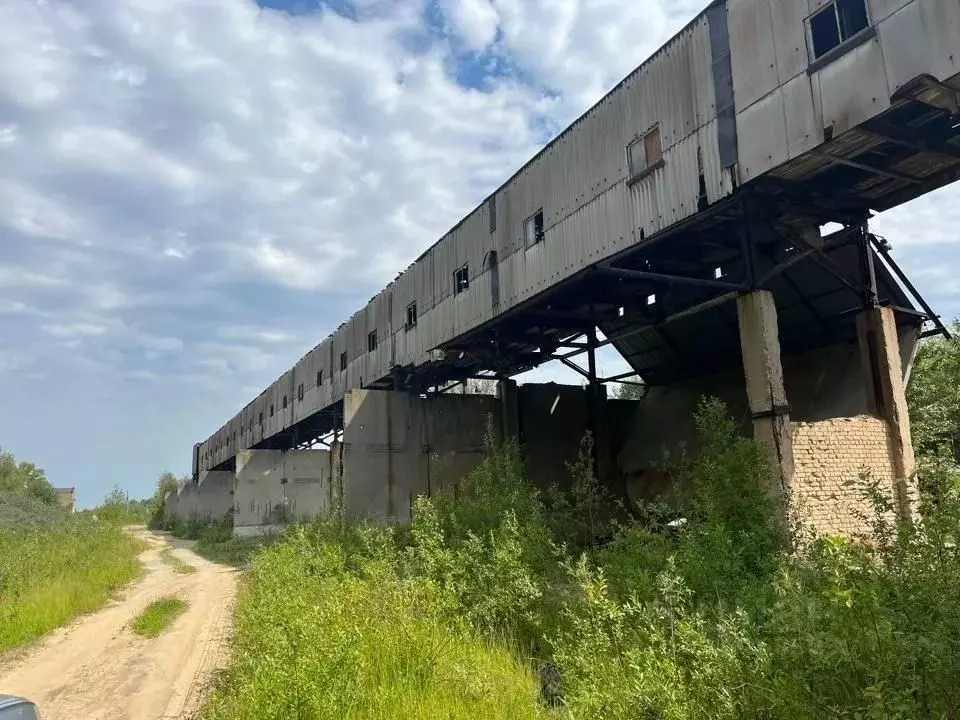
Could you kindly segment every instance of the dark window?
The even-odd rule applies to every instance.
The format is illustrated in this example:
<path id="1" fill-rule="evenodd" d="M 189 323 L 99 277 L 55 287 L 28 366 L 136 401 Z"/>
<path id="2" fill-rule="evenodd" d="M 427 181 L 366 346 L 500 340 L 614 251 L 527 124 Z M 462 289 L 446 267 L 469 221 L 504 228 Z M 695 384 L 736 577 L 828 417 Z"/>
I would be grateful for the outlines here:
<path id="1" fill-rule="evenodd" d="M 348 363 L 347 362 L 347 353 L 343 351 L 340 355 L 340 368 L 341 372 L 346 371 Z"/>
<path id="2" fill-rule="evenodd" d="M 544 221 L 542 209 L 524 222 L 524 240 L 525 248 L 530 248 L 544 240 Z"/>
<path id="3" fill-rule="evenodd" d="M 270 406 L 270 417 L 273 417 L 274 415 L 274 406 L 272 403 Z"/>
<path id="4" fill-rule="evenodd" d="M 298 387 L 298 401 L 303 401 L 304 397 L 304 387 L 303 383 L 300 383 Z"/>
<path id="5" fill-rule="evenodd" d="M 287 395 L 284 395 L 282 399 L 282 407 L 283 409 L 287 409 L 288 405 L 288 400 Z"/>
<path id="6" fill-rule="evenodd" d="M 262 427 L 263 423 L 263 414 L 262 410 L 259 414 L 258 424 Z"/>
<path id="7" fill-rule="evenodd" d="M 497 219 L 496 215 L 497 207 L 495 194 L 489 198 L 488 203 L 489 227 L 489 232 L 494 233 L 497 228 Z"/>
<path id="8" fill-rule="evenodd" d="M 323 375 L 322 370 L 318 370 L 316 376 L 316 384 L 318 388 L 322 385 L 322 383 Z"/>
<path id="9" fill-rule="evenodd" d="M 824 7 L 810 18 L 810 34 L 814 59 L 818 59 L 869 26 L 865 0 L 836 0 Z"/>
<path id="10" fill-rule="evenodd" d="M 367 342 L 368 352 L 374 352 L 377 348 L 377 332 L 378 331 L 374 330 L 368 333 Z"/>
<path id="11" fill-rule="evenodd" d="M 454 272 L 454 294 L 457 295 L 465 291 L 469 288 L 469 272 L 468 265 L 466 264 Z"/>
<path id="12" fill-rule="evenodd" d="M 407 306 L 406 313 L 405 330 L 408 331 L 417 326 L 418 318 L 417 304 L 414 302 Z"/>
<path id="13" fill-rule="evenodd" d="M 240 434 L 241 438 L 244 436 L 245 432 L 245 426 L 241 426 Z"/>

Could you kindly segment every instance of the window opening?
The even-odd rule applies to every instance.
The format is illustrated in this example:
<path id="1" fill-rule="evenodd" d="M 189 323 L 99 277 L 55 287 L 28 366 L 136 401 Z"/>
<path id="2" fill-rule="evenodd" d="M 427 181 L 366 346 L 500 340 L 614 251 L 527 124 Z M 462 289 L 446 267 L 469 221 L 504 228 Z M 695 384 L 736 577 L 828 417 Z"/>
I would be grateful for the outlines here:
<path id="1" fill-rule="evenodd" d="M 457 269 L 454 274 L 454 294 L 458 295 L 465 291 L 469 288 L 469 275 L 468 264 L 464 264 L 461 268 Z"/>
<path id="2" fill-rule="evenodd" d="M 263 422 L 263 413 L 262 410 L 259 414 L 259 419 L 258 423 L 262 428 Z"/>
<path id="3" fill-rule="evenodd" d="M 303 383 L 300 383 L 298 387 L 298 401 L 303 401 L 304 397 L 304 387 Z"/>
<path id="4" fill-rule="evenodd" d="M 347 353 L 343 351 L 340 355 L 340 368 L 341 372 L 348 370 L 347 369 Z"/>
<path id="5" fill-rule="evenodd" d="M 405 329 L 408 331 L 417 326 L 418 316 L 417 304 L 414 302 L 407 306 L 406 311 Z"/>
<path id="6" fill-rule="evenodd" d="M 322 370 L 318 370 L 316 374 L 316 384 L 318 388 L 322 385 L 322 379 L 323 375 Z"/>
<path id="7" fill-rule="evenodd" d="M 530 248 L 544 240 L 544 221 L 542 209 L 540 210 L 524 222 L 524 238 L 525 248 Z"/>
<path id="8" fill-rule="evenodd" d="M 627 146 L 628 169 L 631 178 L 639 176 L 658 165 L 662 160 L 662 148 L 659 124 L 641 137 L 637 138 Z"/>
<path id="9" fill-rule="evenodd" d="M 723 266 L 719 266 L 715 268 L 714 269 L 714 279 L 720 279 L 724 277 L 724 271 L 722 267 Z"/>
<path id="10" fill-rule="evenodd" d="M 647 306 L 651 306 L 657 303 L 657 298 L 656 294 L 652 294 L 647 297 Z"/>
<path id="11" fill-rule="evenodd" d="M 367 342 L 368 352 L 374 352 L 377 348 L 377 332 L 378 331 L 374 330 L 368 333 Z"/>
<path id="12" fill-rule="evenodd" d="M 824 7 L 810 18 L 809 23 L 814 60 L 823 56 L 868 27 L 869 23 L 865 0 L 835 0 Z"/>
<path id="13" fill-rule="evenodd" d="M 270 417 L 273 417 L 274 415 L 274 406 L 272 403 L 270 406 Z"/>
<path id="14" fill-rule="evenodd" d="M 283 395 L 282 402 L 282 407 L 283 409 L 287 409 L 288 405 L 288 399 L 287 395 Z"/>

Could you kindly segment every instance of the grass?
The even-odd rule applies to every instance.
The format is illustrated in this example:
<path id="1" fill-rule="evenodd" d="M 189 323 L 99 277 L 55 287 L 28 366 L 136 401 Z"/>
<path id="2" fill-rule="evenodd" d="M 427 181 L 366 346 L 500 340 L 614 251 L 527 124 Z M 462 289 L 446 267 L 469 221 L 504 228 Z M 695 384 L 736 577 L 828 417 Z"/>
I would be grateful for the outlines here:
<path id="1" fill-rule="evenodd" d="M 120 588 L 139 576 L 143 570 L 136 556 L 144 549 L 144 545 L 117 527 L 88 519 L 64 519 L 57 522 L 0 531 L 0 652 L 24 645 L 81 615 L 99 609 Z"/>
<path id="2" fill-rule="evenodd" d="M 162 561 L 171 566 L 174 571 L 179 574 L 192 574 L 198 571 L 196 567 L 186 562 L 172 553 L 171 549 L 167 549 L 161 552 L 161 557 Z"/>
<path id="3" fill-rule="evenodd" d="M 184 612 L 187 606 L 186 602 L 176 596 L 169 596 L 157 600 L 149 605 L 131 622 L 130 627 L 134 633 L 146 638 L 155 638 L 169 628 L 177 617 Z"/>
<path id="4" fill-rule="evenodd" d="M 232 662 L 205 710 L 205 720 L 360 718 L 589 718 L 593 720 L 768 720 L 953 718 L 960 703 L 960 605 L 948 600 L 960 596 L 960 470 L 950 464 L 924 468 L 930 489 L 915 525 L 893 523 L 892 500 L 883 483 L 866 475 L 854 482 L 874 507 L 870 542 L 790 534 L 777 523 L 767 448 L 741 437 L 720 403 L 707 402 L 697 414 L 699 452 L 674 468 L 688 483 L 669 503 L 646 504 L 609 522 L 598 519 L 605 502 L 586 455 L 571 467 L 572 486 L 545 500 L 524 478 L 517 446 L 492 449 L 486 461 L 460 484 L 457 497 L 441 494 L 418 500 L 409 528 L 352 526 L 333 519 L 293 528 L 255 553 L 238 602 Z"/>
<path id="5" fill-rule="evenodd" d="M 263 548 L 254 561 L 240 597 L 236 623 L 234 663 L 215 692 L 204 716 L 208 719 L 355 718 L 409 719 L 422 718 L 516 720 L 548 717 L 536 704 L 538 689 L 532 667 L 520 660 L 504 645 L 445 619 L 444 604 L 428 585 L 401 583 L 388 569 L 373 562 L 357 573 L 348 570 L 334 545 L 317 548 L 295 529 L 287 539 Z"/>

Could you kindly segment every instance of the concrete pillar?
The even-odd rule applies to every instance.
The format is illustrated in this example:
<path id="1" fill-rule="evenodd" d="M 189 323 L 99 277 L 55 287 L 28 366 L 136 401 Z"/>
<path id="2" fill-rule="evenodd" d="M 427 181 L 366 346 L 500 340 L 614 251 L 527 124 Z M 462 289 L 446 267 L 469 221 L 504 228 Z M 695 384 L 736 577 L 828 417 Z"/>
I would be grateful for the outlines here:
<path id="1" fill-rule="evenodd" d="M 911 501 L 908 484 L 915 470 L 915 460 L 905 390 L 904 376 L 895 313 L 891 308 L 874 308 L 866 311 L 857 318 L 858 337 L 862 361 L 868 406 L 873 414 L 887 422 L 889 432 L 894 486 L 899 511 L 904 519 L 911 517 Z"/>
<path id="2" fill-rule="evenodd" d="M 344 403 L 344 434 L 342 453 L 343 506 L 346 517 L 353 520 L 364 517 L 403 522 L 410 518 L 412 504 L 419 495 L 431 495 L 439 491 L 455 491 L 457 482 L 482 460 L 488 418 L 493 418 L 494 432 L 500 434 L 500 411 L 498 400 L 489 396 L 444 394 L 424 399 L 410 393 L 370 390 L 351 390 L 346 393 Z"/>
<path id="3" fill-rule="evenodd" d="M 794 460 L 792 442 L 792 428 L 783 377 L 778 330 L 778 318 L 773 294 L 764 289 L 739 296 L 737 303 L 743 364 L 749 405 L 753 418 L 754 437 L 768 445 L 777 479 L 780 498 L 784 503 L 788 502 L 794 473 Z"/>
<path id="4" fill-rule="evenodd" d="M 329 509 L 330 458 L 328 451 L 314 450 L 245 450 L 237 452 L 237 466 L 233 497 L 234 517 L 234 535 L 250 535 L 279 530 L 288 522 L 306 520 L 325 514 Z"/>
<path id="5" fill-rule="evenodd" d="M 164 515 L 166 519 L 179 519 L 178 491 L 168 491 L 165 496 L 164 501 Z"/>
<path id="6" fill-rule="evenodd" d="M 498 382 L 497 394 L 501 407 L 501 417 L 502 439 L 506 441 L 515 440 L 520 441 L 519 391 L 516 381 L 505 379 Z"/>
<path id="7" fill-rule="evenodd" d="M 233 489 L 235 473 L 226 471 L 200 471 L 197 485 L 198 491 L 198 512 L 204 518 L 217 521 L 222 520 L 233 508 Z"/>
<path id="8" fill-rule="evenodd" d="M 178 489 L 178 514 L 181 519 L 188 520 L 192 517 L 199 515 L 199 495 L 197 485 L 191 481 L 184 484 Z"/>

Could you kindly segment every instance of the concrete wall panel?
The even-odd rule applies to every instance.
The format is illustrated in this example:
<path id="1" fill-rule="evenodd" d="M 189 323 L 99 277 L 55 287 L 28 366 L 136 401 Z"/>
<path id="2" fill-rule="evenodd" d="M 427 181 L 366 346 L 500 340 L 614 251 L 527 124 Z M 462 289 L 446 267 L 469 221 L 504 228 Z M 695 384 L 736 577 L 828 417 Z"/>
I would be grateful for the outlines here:
<path id="1" fill-rule="evenodd" d="M 200 475 L 197 487 L 198 494 L 197 511 L 200 516 L 213 520 L 220 520 L 233 510 L 233 491 L 235 476 L 233 472 L 217 471 L 203 471 Z"/>

